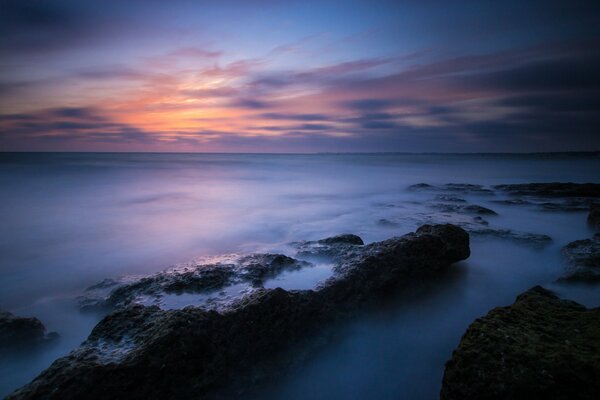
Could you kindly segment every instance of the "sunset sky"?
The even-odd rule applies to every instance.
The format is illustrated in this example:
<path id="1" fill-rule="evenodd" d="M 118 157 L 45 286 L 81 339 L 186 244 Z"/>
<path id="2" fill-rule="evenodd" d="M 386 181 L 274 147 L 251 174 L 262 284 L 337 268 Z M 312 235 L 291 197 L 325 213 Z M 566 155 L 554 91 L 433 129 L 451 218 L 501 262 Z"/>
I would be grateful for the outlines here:
<path id="1" fill-rule="evenodd" d="M 0 151 L 179 151 L 202 152 L 506 152 L 600 150 L 600 1 L 245 1 L 228 0 L 212 1 L 0 0 Z"/>

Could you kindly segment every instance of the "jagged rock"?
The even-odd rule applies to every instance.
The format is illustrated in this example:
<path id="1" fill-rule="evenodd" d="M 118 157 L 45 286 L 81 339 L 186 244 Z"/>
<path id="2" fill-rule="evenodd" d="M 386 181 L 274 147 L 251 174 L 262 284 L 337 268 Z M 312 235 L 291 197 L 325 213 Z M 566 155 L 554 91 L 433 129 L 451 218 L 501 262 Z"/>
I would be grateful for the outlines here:
<path id="1" fill-rule="evenodd" d="M 566 274 L 560 280 L 600 281 L 600 234 L 597 234 L 590 239 L 578 240 L 570 243 L 563 248 L 563 253 L 566 257 L 569 263 Z"/>
<path id="2" fill-rule="evenodd" d="M 8 399 L 110 399 L 117 398 L 140 399 L 191 398 L 242 398 L 248 388 L 286 370 L 294 360 L 290 355 L 330 324 L 377 298 L 430 279 L 453 263 L 469 256 L 469 236 L 463 229 L 451 225 L 422 226 L 417 232 L 369 245 L 359 245 L 356 239 L 328 242 L 348 246 L 345 254 L 338 254 L 339 261 L 334 269 L 334 275 L 314 290 L 288 291 L 281 289 L 258 289 L 220 312 L 191 307 L 169 311 L 133 304 L 109 314 L 98 324 L 85 342 L 69 355 L 56 361 L 34 381 L 12 394 Z"/>
<path id="3" fill-rule="evenodd" d="M 587 217 L 587 223 L 592 227 L 596 227 L 594 228 L 600 229 L 600 204 L 595 203 L 590 205 L 589 213 Z"/>
<path id="4" fill-rule="evenodd" d="M 596 198 L 600 197 L 600 184 L 590 183 L 579 184 L 577 183 L 566 183 L 555 182 L 551 183 L 538 183 L 516 184 L 506 184 L 493 186 L 495 189 L 505 191 L 513 195 L 522 195 L 538 197 L 587 197 Z"/>
<path id="5" fill-rule="evenodd" d="M 472 323 L 463 336 L 458 347 L 446 365 L 441 394 L 441 400 L 502 400 L 562 399 L 567 400 L 600 398 L 600 308 L 588 309 L 572 301 L 561 300 L 547 290 L 537 286 L 518 296 L 513 306 L 494 308 L 485 316 Z"/>
<path id="6" fill-rule="evenodd" d="M 176 293 L 203 293 L 215 291 L 225 287 L 244 282 L 251 286 L 260 287 L 264 281 L 275 276 L 285 270 L 293 270 L 311 266 L 309 262 L 297 260 L 280 254 L 253 254 L 244 256 L 235 255 L 223 256 L 216 262 L 205 264 L 192 263 L 177 267 L 146 277 L 130 280 L 122 283 L 112 280 L 106 280 L 87 289 L 86 295 L 79 299 L 81 308 L 85 310 L 99 308 L 114 308 L 123 307 L 144 298 L 152 297 L 157 298 L 163 294 Z M 353 235 L 330 238 L 334 243 L 345 243 L 349 241 L 363 240 Z M 107 292 L 106 287 L 113 290 Z"/>
<path id="7" fill-rule="evenodd" d="M 46 334 L 46 328 L 39 319 L 33 317 L 29 318 L 15 316 L 11 313 L 6 311 L 0 310 L 0 354 L 22 349 L 27 347 L 36 346 L 58 338 L 58 334 L 54 332 Z"/>

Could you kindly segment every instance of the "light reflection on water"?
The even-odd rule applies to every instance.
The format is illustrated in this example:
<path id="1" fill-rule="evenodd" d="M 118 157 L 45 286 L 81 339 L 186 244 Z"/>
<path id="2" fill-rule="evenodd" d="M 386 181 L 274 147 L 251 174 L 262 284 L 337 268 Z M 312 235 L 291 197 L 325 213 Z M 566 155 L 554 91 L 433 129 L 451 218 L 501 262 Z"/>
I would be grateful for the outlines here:
<path id="1" fill-rule="evenodd" d="M 86 287 L 111 276 L 152 273 L 196 257 L 234 252 L 281 251 L 293 256 L 286 242 L 313 240 L 345 232 L 358 234 L 368 243 L 413 231 L 426 215 L 437 214 L 426 205 L 436 194 L 406 191 L 408 185 L 420 182 L 439 184 L 454 182 L 490 184 L 542 181 L 595 181 L 600 174 L 600 163 L 596 157 L 412 155 L 235 155 L 153 154 L 0 154 L 0 184 L 3 190 L 0 200 L 0 306 L 22 316 L 37 315 L 51 331 L 58 331 L 63 339 L 55 346 L 36 354 L 0 363 L 0 396 L 28 381 L 60 355 L 65 354 L 85 338 L 100 316 L 78 313 L 73 299 Z M 302 386 L 322 394 L 321 398 L 365 398 L 370 392 L 380 398 L 432 398 L 437 393 L 444 362 L 469 323 L 495 306 L 511 303 L 517 294 L 536 284 L 544 284 L 563 295 L 595 306 L 600 304 L 597 288 L 551 284 L 561 272 L 560 248 L 570 241 L 590 236 L 583 212 L 550 213 L 531 208 L 493 203 L 495 196 L 460 195 L 472 203 L 492 208 L 501 215 L 485 217 L 492 226 L 551 235 L 553 244 L 538 251 L 509 241 L 474 237 L 472 258 L 456 267 L 457 275 L 432 284 L 434 288 L 404 299 L 394 306 L 349 325 L 343 339 L 288 381 L 273 390 L 273 397 L 300 398 Z M 307 288 L 326 276 L 328 266 L 318 266 L 308 272 L 288 272 L 266 285 Z M 382 218 L 394 223 L 381 224 Z"/>

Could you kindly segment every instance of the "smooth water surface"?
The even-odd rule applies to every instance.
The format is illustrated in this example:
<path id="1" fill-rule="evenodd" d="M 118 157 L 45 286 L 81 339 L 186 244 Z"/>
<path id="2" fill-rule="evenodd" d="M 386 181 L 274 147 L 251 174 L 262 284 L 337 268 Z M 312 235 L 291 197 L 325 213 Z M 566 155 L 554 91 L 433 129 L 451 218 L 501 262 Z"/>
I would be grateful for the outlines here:
<path id="1" fill-rule="evenodd" d="M 0 395 L 4 395 L 32 379 L 56 358 L 69 352 L 86 337 L 100 316 L 78 312 L 75 299 L 87 287 L 107 277 L 152 273 L 196 257 L 236 252 L 279 251 L 294 256 L 287 242 L 313 240 L 341 233 L 356 233 L 369 243 L 413 231 L 421 222 L 438 218 L 451 222 L 460 216 L 443 215 L 428 206 L 435 193 L 406 190 L 409 185 L 421 182 L 434 184 L 457 183 L 487 184 L 560 181 L 599 182 L 600 161 L 596 155 L 419 155 L 398 154 L 332 155 L 142 154 L 23 154 L 0 154 L 0 278 L 0 307 L 22 316 L 38 316 L 49 330 L 61 334 L 60 343 L 36 353 L 0 361 Z M 460 195 L 470 202 L 494 209 L 500 215 L 485 217 L 492 227 L 551 235 L 553 243 L 541 249 L 505 240 L 483 237 L 473 238 L 471 259 L 455 265 L 447 275 L 399 299 L 395 304 L 348 323 L 338 341 L 287 380 L 273 385 L 264 396 L 276 399 L 342 399 L 387 398 L 433 399 L 438 396 L 444 364 L 469 323 L 495 306 L 510 304 L 517 294 L 538 283 L 589 306 L 600 305 L 600 287 L 558 285 L 553 283 L 563 269 L 560 248 L 568 242 L 592 235 L 585 223 L 586 212 L 544 212 L 534 208 L 493 203 L 500 196 Z M 290 271 L 268 282 L 266 286 L 305 289 L 327 277 L 329 265 L 318 265 L 308 272 Z M 194 298 L 169 298 L 169 308 L 193 304 Z"/>

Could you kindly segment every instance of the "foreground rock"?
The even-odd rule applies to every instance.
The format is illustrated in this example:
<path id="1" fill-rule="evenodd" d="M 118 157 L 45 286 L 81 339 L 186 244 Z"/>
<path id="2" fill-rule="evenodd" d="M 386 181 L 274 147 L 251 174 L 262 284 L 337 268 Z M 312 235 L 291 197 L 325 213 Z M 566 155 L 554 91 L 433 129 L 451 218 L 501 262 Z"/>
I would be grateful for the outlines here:
<path id="1" fill-rule="evenodd" d="M 531 289 L 518 297 L 512 306 L 495 308 L 484 317 L 476 320 L 468 329 L 446 366 L 441 394 L 441 400 L 481 400 L 504 399 L 508 400 L 557 399 L 571 400 L 600 398 L 600 308 L 588 309 L 574 302 L 559 299 L 550 292 L 538 286 Z"/>
<path id="2" fill-rule="evenodd" d="M 590 239 L 578 240 L 570 243 L 563 248 L 563 253 L 566 257 L 568 262 L 567 273 L 560 280 L 596 282 L 600 280 L 600 234 L 597 234 Z"/>
<path id="3" fill-rule="evenodd" d="M 55 333 L 46 334 L 46 329 L 40 320 L 36 318 L 30 318 L 18 317 L 7 311 L 0 310 L 0 354 L 7 353 L 11 351 L 40 345 L 57 338 L 59 336 Z"/>
<path id="4" fill-rule="evenodd" d="M 192 307 L 169 311 L 132 304 L 109 315 L 100 322 L 80 348 L 55 362 L 35 380 L 8 397 L 12 399 L 48 398 L 53 399 L 111 399 L 220 398 L 243 397 L 247 389 L 285 370 L 295 361 L 293 356 L 327 326 L 375 299 L 432 278 L 454 262 L 467 258 L 470 254 L 468 234 L 460 228 L 450 225 L 424 225 L 414 233 L 367 245 L 360 245 L 356 238 L 337 239 L 313 244 L 318 247 L 325 245 L 347 249 L 338 254 L 333 276 L 314 290 L 294 291 L 258 289 L 221 312 Z M 304 243 L 305 250 L 311 246 Z"/>

